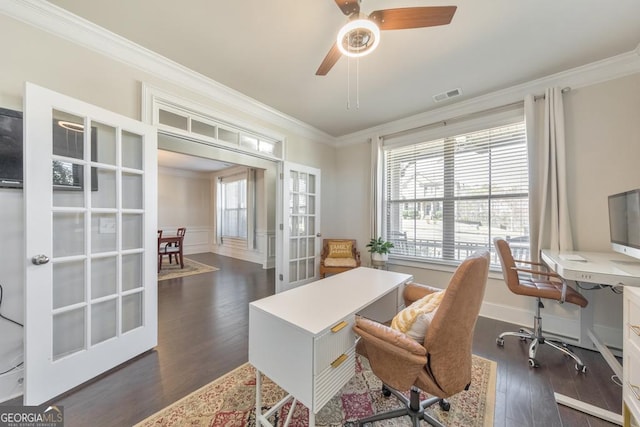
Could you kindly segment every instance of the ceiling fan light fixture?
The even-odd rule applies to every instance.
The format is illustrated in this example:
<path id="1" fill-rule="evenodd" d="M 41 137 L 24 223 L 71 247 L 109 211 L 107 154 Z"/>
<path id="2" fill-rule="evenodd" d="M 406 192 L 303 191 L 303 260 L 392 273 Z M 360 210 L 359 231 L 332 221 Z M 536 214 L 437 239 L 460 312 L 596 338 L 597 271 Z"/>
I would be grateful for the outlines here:
<path id="1" fill-rule="evenodd" d="M 337 36 L 337 44 L 338 48 L 343 55 L 351 57 L 361 57 L 367 55 L 376 49 L 380 40 L 380 31 L 378 26 L 370 19 L 353 19 L 341 28 Z"/>

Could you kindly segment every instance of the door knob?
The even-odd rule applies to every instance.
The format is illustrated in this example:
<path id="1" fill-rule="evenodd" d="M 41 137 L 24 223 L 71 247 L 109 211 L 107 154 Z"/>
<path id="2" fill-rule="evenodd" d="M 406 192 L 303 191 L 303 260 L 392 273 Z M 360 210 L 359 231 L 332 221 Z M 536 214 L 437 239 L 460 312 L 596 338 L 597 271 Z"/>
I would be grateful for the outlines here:
<path id="1" fill-rule="evenodd" d="M 317 233 L 316 236 L 317 237 L 321 237 L 322 236 L 321 233 Z"/>
<path id="2" fill-rule="evenodd" d="M 49 262 L 49 257 L 43 254 L 40 254 L 33 257 L 32 258 L 32 263 L 35 265 L 40 265 L 45 264 Z"/>

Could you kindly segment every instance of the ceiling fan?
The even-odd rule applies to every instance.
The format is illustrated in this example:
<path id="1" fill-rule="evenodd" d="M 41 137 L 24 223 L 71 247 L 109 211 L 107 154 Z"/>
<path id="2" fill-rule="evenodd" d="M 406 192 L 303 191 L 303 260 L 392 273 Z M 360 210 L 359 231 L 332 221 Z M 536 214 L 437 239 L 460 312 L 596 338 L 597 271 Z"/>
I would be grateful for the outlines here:
<path id="1" fill-rule="evenodd" d="M 337 39 L 317 70 L 316 75 L 322 76 L 326 75 L 339 59 L 343 55 L 354 57 L 364 56 L 373 51 L 380 41 L 379 30 L 392 30 L 418 28 L 445 25 L 450 23 L 457 8 L 456 6 L 416 7 L 387 9 L 374 11 L 368 17 L 360 12 L 360 0 L 334 0 L 343 13 L 349 18 L 349 22 L 339 31 Z"/>

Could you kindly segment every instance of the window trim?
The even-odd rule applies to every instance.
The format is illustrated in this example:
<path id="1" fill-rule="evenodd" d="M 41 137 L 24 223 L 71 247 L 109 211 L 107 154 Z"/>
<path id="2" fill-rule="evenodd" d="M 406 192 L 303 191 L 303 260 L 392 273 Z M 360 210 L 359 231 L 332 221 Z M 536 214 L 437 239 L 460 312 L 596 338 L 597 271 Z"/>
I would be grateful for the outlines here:
<path id="1" fill-rule="evenodd" d="M 380 178 L 376 191 L 380 196 L 380 204 L 377 208 L 380 227 L 379 231 L 383 236 L 387 236 L 389 202 L 402 202 L 399 200 L 387 199 L 387 178 L 386 158 L 387 152 L 404 147 L 435 140 L 453 138 L 459 135 L 504 126 L 520 123 L 524 123 L 524 108 L 522 103 L 516 103 L 487 111 L 436 123 L 380 137 L 380 145 L 376 148 L 379 150 Z M 459 265 L 462 260 L 451 259 L 423 258 L 398 254 L 394 254 L 392 249 L 390 256 L 390 263 L 420 268 L 425 268 L 446 271 Z M 530 197 L 530 191 L 524 193 L 504 194 L 489 196 L 489 201 L 497 199 Z M 469 200 L 473 197 L 465 196 L 463 197 L 454 197 L 449 200 Z M 497 269 L 497 262 L 492 262 L 492 270 Z M 445 195 L 428 199 L 445 199 Z M 487 201 L 487 196 L 477 197 Z M 410 201 L 415 204 L 417 199 Z"/>

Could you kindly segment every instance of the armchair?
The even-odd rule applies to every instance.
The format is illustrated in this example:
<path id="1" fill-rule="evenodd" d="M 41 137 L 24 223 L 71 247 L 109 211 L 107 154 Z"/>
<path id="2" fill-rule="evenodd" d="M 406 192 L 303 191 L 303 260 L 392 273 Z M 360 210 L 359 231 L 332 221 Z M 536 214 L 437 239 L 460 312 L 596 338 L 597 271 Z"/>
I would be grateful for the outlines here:
<path id="1" fill-rule="evenodd" d="M 387 395 L 392 394 L 404 403 L 404 407 L 359 420 L 353 424 L 359 426 L 368 423 L 406 415 L 412 418 L 412 425 L 418 426 L 421 419 L 437 427 L 442 427 L 441 423 L 425 412 L 425 408 L 437 403 L 446 411 L 450 406 L 444 399 L 469 388 L 470 383 L 472 358 L 471 348 L 474 328 L 483 298 L 488 274 L 489 253 L 485 251 L 467 258 L 458 268 L 451 279 L 438 308 L 424 336 L 424 342 L 420 343 L 401 332 L 366 318 L 357 318 L 354 331 L 360 336 L 356 351 L 368 359 L 373 372 L 384 384 L 383 392 Z M 439 289 L 410 285 L 404 295 L 408 299 L 431 293 Z M 420 390 L 434 396 L 420 402 Z M 410 389 L 409 399 L 401 392 Z"/>
<path id="2" fill-rule="evenodd" d="M 356 240 L 352 239 L 323 239 L 323 246 L 321 254 L 320 267 L 320 278 L 325 278 L 327 274 L 337 274 L 361 266 L 360 253 L 357 249 L 356 244 Z"/>

